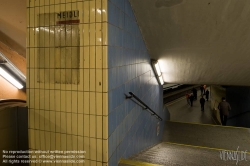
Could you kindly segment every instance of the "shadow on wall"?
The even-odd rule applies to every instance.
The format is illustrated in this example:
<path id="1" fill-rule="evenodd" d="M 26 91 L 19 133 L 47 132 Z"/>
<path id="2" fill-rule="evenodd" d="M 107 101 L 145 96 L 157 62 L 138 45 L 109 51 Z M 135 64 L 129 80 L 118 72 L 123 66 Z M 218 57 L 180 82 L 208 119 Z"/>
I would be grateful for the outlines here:
<path id="1" fill-rule="evenodd" d="M 5 161 L 4 159 L 3 161 L 3 153 L 4 151 L 15 150 L 28 150 L 28 108 L 26 107 L 6 107 L 2 109 L 0 107 L 0 131 L 1 135 L 0 140 L 0 161 L 1 163 Z M 28 166 L 28 164 L 21 164 L 22 165 L 26 165 Z M 19 165 L 20 164 L 15 164 L 15 165 Z M 24 160 L 26 159 L 21 159 Z"/>

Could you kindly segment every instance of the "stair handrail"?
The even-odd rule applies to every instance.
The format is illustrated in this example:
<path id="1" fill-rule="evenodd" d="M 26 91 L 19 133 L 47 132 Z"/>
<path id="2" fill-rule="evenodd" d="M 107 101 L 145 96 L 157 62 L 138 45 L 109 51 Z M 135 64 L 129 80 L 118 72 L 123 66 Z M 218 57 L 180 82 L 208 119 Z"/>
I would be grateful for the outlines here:
<path id="1" fill-rule="evenodd" d="M 133 93 L 131 92 L 128 93 L 132 96 L 126 96 L 126 99 L 130 98 L 134 98 L 139 102 L 146 108 L 143 109 L 146 109 L 150 111 L 152 116 L 155 116 L 158 120 L 162 121 L 162 118 L 154 111 L 141 100 Z"/>
<path id="2" fill-rule="evenodd" d="M 21 99 L 0 99 L 0 103 L 10 103 L 14 102 L 21 103 L 26 103 L 26 101 Z"/>

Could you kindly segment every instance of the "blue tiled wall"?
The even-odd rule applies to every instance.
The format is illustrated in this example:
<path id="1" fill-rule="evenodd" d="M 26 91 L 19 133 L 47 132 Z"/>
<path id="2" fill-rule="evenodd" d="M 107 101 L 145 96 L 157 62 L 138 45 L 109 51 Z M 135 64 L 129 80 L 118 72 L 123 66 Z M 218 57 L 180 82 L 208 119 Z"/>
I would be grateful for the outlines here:
<path id="1" fill-rule="evenodd" d="M 124 98 L 127 93 L 132 92 L 136 95 L 163 118 L 166 118 L 166 111 L 163 107 L 163 93 L 162 86 L 159 85 L 152 70 L 150 58 L 139 28 L 136 21 L 132 8 L 128 0 L 109 0 L 108 3 L 108 86 L 108 100 L 109 104 L 108 113 L 108 132 L 109 136 L 108 140 L 109 148 L 109 165 L 116 166 L 120 159 L 121 158 L 126 158 L 141 151 L 146 148 L 151 146 L 161 141 L 164 121 L 160 123 L 161 133 L 157 136 L 156 128 L 159 121 L 148 112 L 141 107 L 132 100 Z"/>
<path id="2" fill-rule="evenodd" d="M 226 99 L 230 104 L 232 109 L 229 113 L 229 117 L 228 120 L 227 125 L 232 126 L 242 127 L 246 127 L 250 128 L 250 103 L 249 105 L 250 97 L 250 87 L 249 87 L 230 86 L 226 88 Z"/>

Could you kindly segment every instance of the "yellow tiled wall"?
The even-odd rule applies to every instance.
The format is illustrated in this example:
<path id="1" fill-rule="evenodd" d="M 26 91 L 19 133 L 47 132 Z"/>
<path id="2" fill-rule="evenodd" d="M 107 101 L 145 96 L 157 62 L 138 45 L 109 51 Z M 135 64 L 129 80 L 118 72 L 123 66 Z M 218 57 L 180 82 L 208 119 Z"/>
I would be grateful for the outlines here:
<path id="1" fill-rule="evenodd" d="M 107 113 L 108 109 L 107 88 L 108 84 L 107 65 L 107 0 L 80 1 L 74 0 L 27 0 L 27 90 L 29 113 L 29 148 L 35 150 L 86 150 L 85 166 L 102 166 L 107 165 L 108 159 L 108 122 Z M 56 14 L 65 11 L 79 11 L 79 23 L 73 25 L 79 28 L 78 35 L 73 34 L 75 31 L 70 30 L 71 25 L 56 25 Z M 76 65 L 66 65 L 72 61 L 72 57 L 79 55 L 79 58 L 74 59 Z M 55 46 L 59 39 L 61 43 L 66 41 L 68 44 Z M 75 50 L 65 54 L 62 49 Z M 71 39 L 68 43 L 68 38 L 63 34 L 68 33 Z M 56 32 L 61 29 L 65 33 Z M 74 42 L 79 39 L 79 43 Z M 76 164 L 66 164 L 69 165 L 78 165 Z M 42 25 L 40 21 L 44 21 Z M 76 79 L 78 81 L 71 81 Z"/>

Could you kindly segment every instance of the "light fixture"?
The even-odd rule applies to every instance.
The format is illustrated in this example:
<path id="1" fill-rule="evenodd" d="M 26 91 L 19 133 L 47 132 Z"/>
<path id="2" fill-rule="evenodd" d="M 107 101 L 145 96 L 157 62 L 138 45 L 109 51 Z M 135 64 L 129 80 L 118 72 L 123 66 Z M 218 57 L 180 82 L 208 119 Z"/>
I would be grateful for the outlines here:
<path id="1" fill-rule="evenodd" d="M 164 82 L 160 68 L 158 61 L 154 60 L 152 60 L 152 64 L 155 74 L 157 77 L 158 82 L 162 85 L 164 84 Z"/>
<path id="2" fill-rule="evenodd" d="M 7 72 L 2 68 L 0 66 L 0 75 L 2 76 L 13 85 L 19 89 L 22 89 L 23 87 L 24 86 L 20 83 Z"/>
<path id="3" fill-rule="evenodd" d="M 161 73 L 158 61 L 156 61 L 158 62 L 153 65 L 155 65 L 156 73 L 157 71 L 157 76 L 160 76 L 161 74 Z"/>

